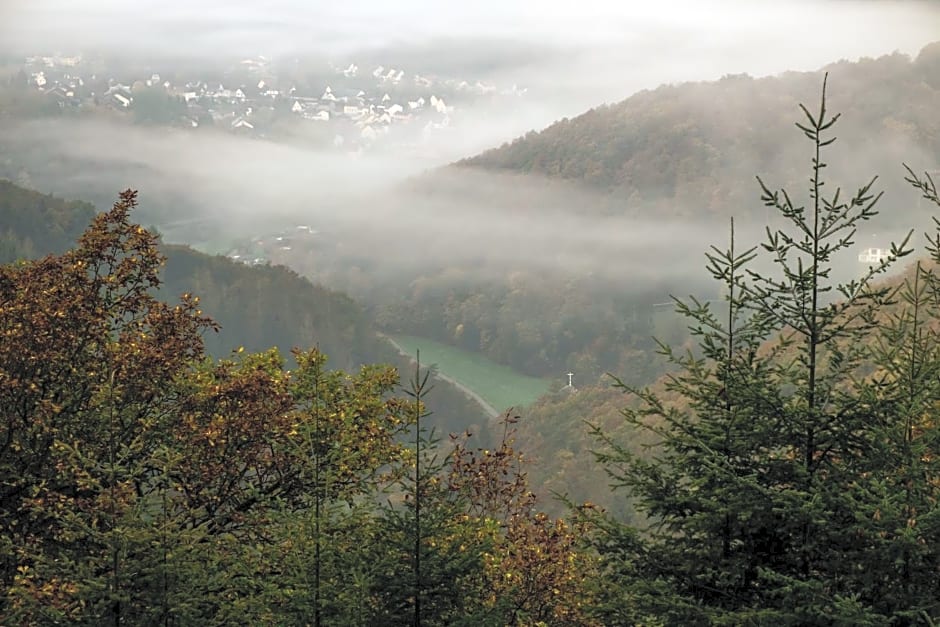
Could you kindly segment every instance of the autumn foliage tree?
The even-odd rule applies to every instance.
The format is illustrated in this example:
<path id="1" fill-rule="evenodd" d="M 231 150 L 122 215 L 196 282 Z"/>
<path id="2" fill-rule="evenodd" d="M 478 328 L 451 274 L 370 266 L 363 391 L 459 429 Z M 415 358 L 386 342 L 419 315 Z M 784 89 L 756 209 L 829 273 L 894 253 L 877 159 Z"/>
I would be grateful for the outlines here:
<path id="1" fill-rule="evenodd" d="M 154 235 L 128 220 L 137 194 L 126 190 L 110 212 L 97 216 L 77 247 L 66 254 L 0 268 L 0 405 L 3 423 L 0 444 L 0 524 L 12 551 L 4 551 L 1 576 L 6 590 L 15 591 L 10 608 L 38 601 L 53 615 L 67 617 L 80 610 L 81 588 L 89 582 L 76 580 L 49 565 L 78 559 L 78 554 L 108 553 L 113 557 L 98 570 L 110 572 L 111 610 L 119 613 L 120 566 L 111 534 L 132 502 L 147 497 L 151 457 L 169 435 L 169 419 L 178 403 L 172 383 L 202 351 L 201 333 L 213 325 L 198 309 L 197 299 L 187 296 L 175 307 L 157 301 L 149 292 L 158 285 L 161 259 L 156 251 Z"/>
<path id="2" fill-rule="evenodd" d="M 204 357 L 202 335 L 216 327 L 199 309 L 198 298 L 185 294 L 176 306 L 155 299 L 162 262 L 153 234 L 129 221 L 137 193 L 126 190 L 111 210 L 96 217 L 76 248 L 64 254 L 0 268 L 0 532 L 0 575 L 4 590 L 0 615 L 6 621 L 178 622 L 228 612 L 240 605 L 232 599 L 262 598 L 258 578 L 273 566 L 264 560 L 253 572 L 243 572 L 252 561 L 245 548 L 277 541 L 270 524 L 282 513 L 304 511 L 318 488 L 309 462 L 314 457 L 324 460 L 330 498 L 350 498 L 369 492 L 382 471 L 393 466 L 401 448 L 394 437 L 405 425 L 400 402 L 389 396 L 398 380 L 393 368 L 368 367 L 355 376 L 322 370 L 323 357 L 316 352 L 296 354 L 299 367 L 290 373 L 277 352 L 236 355 L 216 363 Z M 318 406 L 318 432 L 312 440 L 312 406 Z M 309 384 L 314 369 L 322 379 L 315 389 Z M 239 575 L 247 575 L 254 585 L 238 585 Z"/>
<path id="3" fill-rule="evenodd" d="M 276 349 L 260 352 L 237 350 L 219 361 L 206 357 L 202 336 L 218 327 L 201 311 L 198 298 L 184 293 L 176 305 L 158 300 L 162 263 L 155 235 L 130 221 L 137 193 L 125 190 L 109 212 L 98 215 L 74 248 L 64 254 L 0 267 L 0 620 L 4 624 L 460 624 L 570 624 L 581 621 L 578 593 L 586 561 L 574 545 L 576 530 L 536 512 L 509 438 L 496 449 L 473 452 L 463 440 L 444 447 L 423 430 L 425 384 L 410 399 L 399 396 L 398 372 L 389 366 L 369 365 L 351 373 L 326 368 L 328 358 L 317 349 L 293 351 L 293 369 Z"/>
<path id="4" fill-rule="evenodd" d="M 454 449 L 448 475 L 450 489 L 465 496 L 467 513 L 480 520 L 488 521 L 493 543 L 485 552 L 481 585 L 484 601 L 495 625 L 595 625 L 586 610 L 590 604 L 589 583 L 596 574 L 592 553 L 583 550 L 581 539 L 587 529 L 584 516 L 571 521 L 552 517 L 539 510 L 537 500 L 528 483 L 525 455 L 514 447 L 517 417 L 509 413 L 502 418 L 502 437 L 494 448 L 473 448 L 465 438 L 453 438 Z"/>

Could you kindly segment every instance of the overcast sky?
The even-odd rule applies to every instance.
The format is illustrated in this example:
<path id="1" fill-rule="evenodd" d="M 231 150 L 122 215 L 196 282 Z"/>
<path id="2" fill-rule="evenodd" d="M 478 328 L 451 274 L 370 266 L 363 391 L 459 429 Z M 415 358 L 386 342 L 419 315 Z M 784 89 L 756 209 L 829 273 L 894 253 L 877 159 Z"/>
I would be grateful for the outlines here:
<path id="1" fill-rule="evenodd" d="M 651 35 L 687 36 L 697 43 L 720 47 L 763 42 L 762 48 L 788 43 L 788 54 L 805 55 L 816 49 L 833 46 L 848 46 L 847 54 L 872 53 L 874 45 L 906 49 L 937 35 L 937 2 L 830 0 L 745 1 L 737 0 L 662 0 L 657 2 L 621 0 L 475 0 L 471 2 L 416 0 L 338 2 L 328 0 L 2 0 L 2 40 L 9 43 L 54 46 L 58 43 L 99 45 L 104 42 L 145 49 L 173 47 L 188 51 L 220 49 L 241 52 L 274 52 L 309 46 L 348 50 L 387 43 L 405 44 L 434 36 L 486 36 L 541 40 L 585 46 L 621 42 Z"/>

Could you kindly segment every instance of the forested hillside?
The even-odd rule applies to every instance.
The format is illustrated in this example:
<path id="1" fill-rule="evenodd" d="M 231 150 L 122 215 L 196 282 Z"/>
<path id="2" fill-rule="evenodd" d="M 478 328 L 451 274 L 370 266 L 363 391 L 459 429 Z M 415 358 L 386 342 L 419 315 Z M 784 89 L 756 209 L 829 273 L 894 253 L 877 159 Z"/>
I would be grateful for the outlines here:
<path id="1" fill-rule="evenodd" d="M 677 284 L 653 286 L 631 285 L 622 293 L 612 291 L 608 282 L 587 277 L 579 280 L 546 273 L 515 271 L 503 280 L 462 282 L 456 272 L 421 276 L 376 308 L 376 322 L 385 329 L 433 338 L 467 350 L 479 351 L 496 361 L 535 376 L 559 378 L 563 371 L 574 370 L 585 380 L 593 380 L 609 371 L 630 371 L 635 381 L 648 380 L 657 374 L 654 364 L 648 361 L 648 351 L 655 346 L 650 337 L 655 331 L 653 304 Z"/>
<path id="2" fill-rule="evenodd" d="M 328 282 L 349 283 L 385 331 L 421 334 L 470 350 L 534 375 L 559 377 L 571 370 L 590 383 L 606 372 L 618 372 L 633 382 L 654 378 L 659 372 L 649 354 L 651 333 L 678 340 L 682 334 L 662 306 L 671 294 L 692 294 L 709 300 L 718 294 L 700 281 L 701 252 L 735 215 L 743 242 L 759 236 L 765 224 L 778 227 L 778 217 L 760 202 L 754 174 L 772 172 L 783 187 L 805 188 L 804 149 L 793 129 L 793 110 L 814 98 L 822 72 L 790 72 L 770 77 L 729 76 L 717 81 L 661 86 L 529 134 L 503 146 L 409 181 L 402 192 L 410 199 L 431 204 L 437 213 L 454 214 L 457 225 L 469 215 L 499 226 L 528 220 L 534 233 L 553 233 L 545 242 L 520 230 L 516 239 L 501 237 L 508 254 L 495 243 L 465 264 L 450 264 L 434 255 L 416 272 L 369 282 L 368 272 L 318 264 Z M 830 171 L 834 178 L 848 178 L 858 171 L 876 173 L 885 195 L 881 212 L 858 233 L 857 246 L 884 246 L 913 228 L 930 228 L 931 206 L 910 193 L 903 181 L 902 160 L 921 162 L 926 171 L 940 168 L 940 42 L 925 48 L 913 59 L 901 54 L 827 65 L 833 90 L 831 106 L 843 113 Z M 620 240 L 622 247 L 591 251 L 578 237 L 591 229 L 597 248 Z M 849 252 L 833 270 L 843 278 L 857 272 Z"/>
<path id="3" fill-rule="evenodd" d="M 215 325 L 191 293 L 165 302 L 154 297 L 163 260 L 154 235 L 129 219 L 137 194 L 128 189 L 109 212 L 97 215 L 74 247 L 64 253 L 0 267 L 0 624 L 224 625 L 229 624 L 512 624 L 518 620 L 590 625 L 582 606 L 585 590 L 581 575 L 593 569 L 591 557 L 576 545 L 580 529 L 538 513 L 511 441 L 511 429 L 493 449 L 479 449 L 457 437 L 445 448 L 429 435 L 424 399 L 428 391 L 426 372 L 415 369 L 410 399 L 400 396 L 395 368 L 371 365 L 350 373 L 326 368 L 327 356 L 316 350 L 296 350 L 291 370 L 277 351 L 239 352 L 219 361 L 206 356 L 202 336 Z"/>
<path id="4" fill-rule="evenodd" d="M 167 259 L 161 275 L 160 297 L 174 299 L 185 293 L 199 295 L 201 308 L 217 323 L 218 329 L 204 333 L 203 341 L 207 352 L 216 357 L 226 357 L 239 347 L 253 352 L 276 347 L 286 354 L 294 347 L 308 349 L 317 346 L 330 357 L 330 367 L 349 369 L 368 363 L 389 363 L 406 369 L 408 365 L 387 342 L 377 337 L 369 317 L 358 304 L 343 293 L 316 285 L 284 266 L 248 266 L 221 256 L 209 256 L 185 246 L 160 244 Z M 95 207 L 89 203 L 65 200 L 23 188 L 0 178 L 0 262 L 34 258 L 51 253 L 59 253 L 72 246 L 96 213 Z M 470 428 L 486 442 L 485 415 L 477 405 L 452 386 L 441 381 L 427 405 L 433 410 L 436 424 L 446 433 Z"/>
<path id="5" fill-rule="evenodd" d="M 221 256 L 208 256 L 187 247 L 171 245 L 161 247 L 168 259 L 163 274 L 165 284 L 161 289 L 169 298 L 184 292 L 198 294 L 206 311 L 211 311 L 223 330 L 207 337 L 207 350 L 214 355 L 224 355 L 239 346 L 254 351 L 276 346 L 283 350 L 293 346 L 308 347 L 318 343 L 322 350 L 333 357 L 338 367 L 347 368 L 390 358 L 393 354 L 375 335 L 368 318 L 357 304 L 344 294 L 315 285 L 284 266 L 262 266 L 250 267 Z"/>
<path id="6" fill-rule="evenodd" d="M 94 206 L 87 203 L 64 200 L 23 188 L 7 180 L 0 179 L 0 263 L 8 263 L 14 260 L 61 252 L 73 244 L 75 240 L 91 219 L 95 212 Z"/>
<path id="7" fill-rule="evenodd" d="M 163 246 L 167 259 L 160 291 L 168 298 L 177 298 L 184 293 L 200 294 L 201 305 L 221 326 L 219 333 L 208 333 L 205 338 L 207 350 L 213 355 L 224 356 L 241 346 L 249 350 L 262 350 L 275 346 L 287 351 L 292 347 L 310 347 L 318 343 L 332 358 L 337 367 L 347 368 L 392 358 L 395 354 L 375 337 L 367 318 L 359 307 L 348 296 L 312 284 L 285 267 L 250 267 L 222 257 L 212 257 L 183 246 Z M 0 224 L 3 231 L 2 261 L 35 257 L 62 251 L 73 244 L 95 214 L 95 208 L 90 204 L 64 200 L 22 188 L 8 181 L 0 180 Z"/>
<path id="8" fill-rule="evenodd" d="M 778 76 L 755 78 L 745 75 L 729 75 L 718 81 L 669 85 L 636 94 L 621 102 L 596 108 L 455 164 L 459 167 L 534 174 L 598 189 L 610 195 L 602 210 L 664 216 L 736 215 L 741 219 L 750 218 L 761 206 L 753 201 L 753 173 L 772 170 L 787 184 L 802 184 L 798 140 L 792 133 L 792 113 L 799 102 L 809 100 L 822 74 L 789 72 Z M 856 62 L 843 61 L 826 66 L 836 87 L 831 104 L 846 117 L 840 131 L 844 138 L 836 152 L 847 158 L 832 166 L 844 173 L 856 168 L 881 172 L 892 191 L 900 188 L 893 175 L 900 173 L 900 160 L 923 156 L 926 162 L 940 163 L 940 45 L 940 41 L 924 48 L 914 60 L 900 53 Z M 753 218 L 765 220 L 762 209 Z"/>

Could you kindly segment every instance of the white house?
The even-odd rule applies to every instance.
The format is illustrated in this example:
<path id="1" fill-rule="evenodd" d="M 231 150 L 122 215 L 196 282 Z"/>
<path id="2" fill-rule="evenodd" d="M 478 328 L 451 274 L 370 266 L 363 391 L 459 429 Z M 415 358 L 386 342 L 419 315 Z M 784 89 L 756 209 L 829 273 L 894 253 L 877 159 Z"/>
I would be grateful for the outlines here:
<path id="1" fill-rule="evenodd" d="M 858 261 L 861 263 L 876 264 L 880 264 L 881 262 L 890 258 L 890 250 L 876 247 L 871 247 L 861 251 L 858 255 Z"/>
<path id="2" fill-rule="evenodd" d="M 295 113 L 300 113 L 304 110 L 300 102 L 295 100 L 291 108 L 291 111 Z"/>
<path id="3" fill-rule="evenodd" d="M 364 112 L 360 107 L 352 105 L 345 105 L 343 108 L 343 115 L 348 117 L 353 118 L 361 117 Z"/>

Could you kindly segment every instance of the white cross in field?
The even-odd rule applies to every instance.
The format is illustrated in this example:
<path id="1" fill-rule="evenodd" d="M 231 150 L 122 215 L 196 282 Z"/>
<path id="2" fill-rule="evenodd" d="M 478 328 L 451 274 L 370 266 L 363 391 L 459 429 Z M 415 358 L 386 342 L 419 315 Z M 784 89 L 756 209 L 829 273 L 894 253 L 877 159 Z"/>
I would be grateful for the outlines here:
<path id="1" fill-rule="evenodd" d="M 568 374 L 567 372 L 568 380 L 568 387 L 573 387 L 572 381 L 573 375 L 573 373 L 569 372 Z"/>

